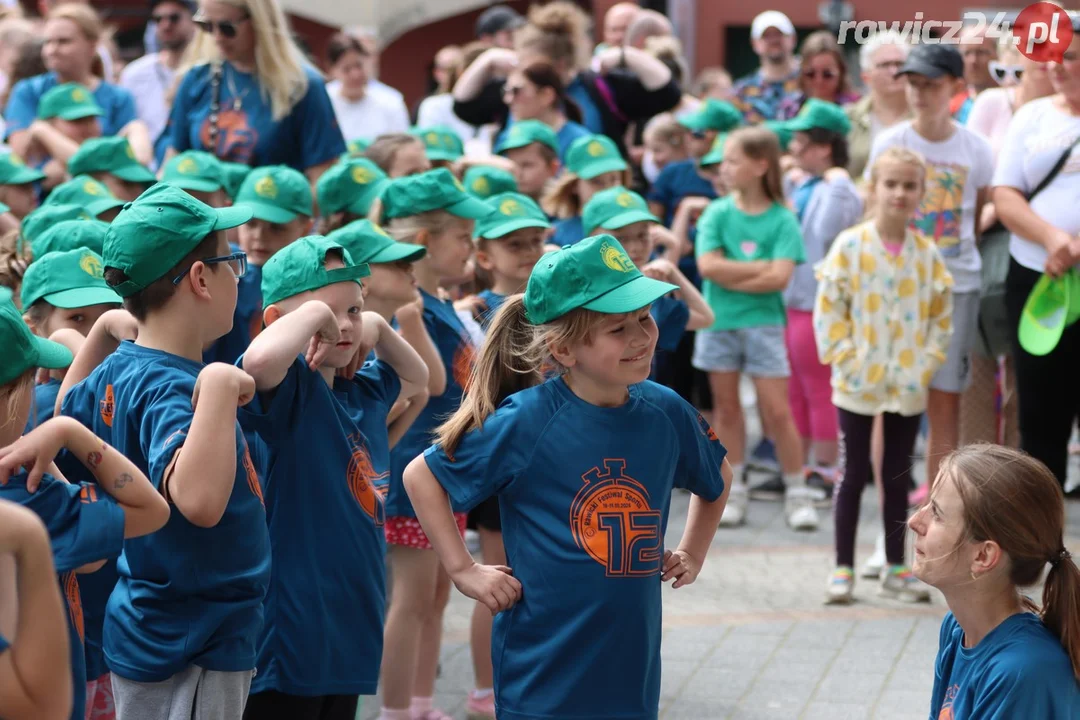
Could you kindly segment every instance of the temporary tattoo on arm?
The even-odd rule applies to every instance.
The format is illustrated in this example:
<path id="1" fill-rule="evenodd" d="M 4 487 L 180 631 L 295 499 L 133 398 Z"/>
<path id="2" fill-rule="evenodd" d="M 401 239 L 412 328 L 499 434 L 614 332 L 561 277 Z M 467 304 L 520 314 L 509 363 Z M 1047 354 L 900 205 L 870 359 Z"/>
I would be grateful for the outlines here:
<path id="1" fill-rule="evenodd" d="M 121 489 L 133 481 L 133 477 L 127 473 L 123 473 L 114 481 L 113 488 L 117 490 Z"/>

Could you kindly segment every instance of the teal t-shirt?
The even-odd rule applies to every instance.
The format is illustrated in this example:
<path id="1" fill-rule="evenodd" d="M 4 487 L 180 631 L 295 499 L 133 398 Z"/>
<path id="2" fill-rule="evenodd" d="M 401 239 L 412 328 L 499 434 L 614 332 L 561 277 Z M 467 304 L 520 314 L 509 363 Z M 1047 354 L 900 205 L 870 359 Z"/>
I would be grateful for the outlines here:
<path id="1" fill-rule="evenodd" d="M 754 215 L 747 214 L 737 208 L 732 197 L 728 196 L 712 202 L 699 219 L 696 246 L 696 254 L 699 259 L 705 253 L 720 250 L 725 258 L 735 261 L 767 261 L 787 259 L 799 264 L 805 261 L 805 251 L 798 219 L 792 211 L 776 202 L 764 212 Z M 762 293 L 749 293 L 730 290 L 709 280 L 703 279 L 703 295 L 716 316 L 716 321 L 710 329 L 716 331 L 785 325 L 786 314 L 781 290 Z"/>

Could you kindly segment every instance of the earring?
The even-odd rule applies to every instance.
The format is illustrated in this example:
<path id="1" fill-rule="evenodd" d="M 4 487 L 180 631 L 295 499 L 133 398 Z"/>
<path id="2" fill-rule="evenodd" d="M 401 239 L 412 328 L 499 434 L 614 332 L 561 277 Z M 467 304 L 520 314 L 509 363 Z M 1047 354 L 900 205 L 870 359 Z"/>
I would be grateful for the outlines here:
<path id="1" fill-rule="evenodd" d="M 974 582 L 978 580 L 978 578 L 974 572 L 973 570 L 971 573 L 972 582 L 973 581 Z"/>

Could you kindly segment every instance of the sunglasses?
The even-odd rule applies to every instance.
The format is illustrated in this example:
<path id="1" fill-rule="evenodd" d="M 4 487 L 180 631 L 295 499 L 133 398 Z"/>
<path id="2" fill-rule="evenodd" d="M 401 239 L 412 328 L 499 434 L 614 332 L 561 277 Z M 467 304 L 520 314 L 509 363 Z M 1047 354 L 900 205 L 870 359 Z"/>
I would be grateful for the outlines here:
<path id="1" fill-rule="evenodd" d="M 200 260 L 204 265 L 213 265 L 222 263 L 226 263 L 237 279 L 246 276 L 248 265 L 246 252 L 237 252 L 229 255 L 207 258 Z M 180 274 L 173 279 L 173 284 L 178 285 L 188 274 L 194 265 L 190 265 Z"/>
<path id="2" fill-rule="evenodd" d="M 519 85 L 515 86 L 509 85 L 504 85 L 503 92 L 504 96 L 508 96 L 512 98 L 515 98 L 525 90 L 525 87 Z"/>
<path id="3" fill-rule="evenodd" d="M 179 23 L 183 16 L 181 13 L 165 13 L 161 14 L 151 15 L 152 22 L 159 25 L 167 23 Z"/>
<path id="4" fill-rule="evenodd" d="M 250 16 L 246 15 L 237 21 L 214 21 L 208 20 L 204 17 L 197 17 L 193 20 L 196 26 L 202 31 L 211 35 L 215 33 L 215 29 L 223 37 L 229 39 L 235 38 L 238 32 L 237 24 L 250 20 Z"/>
<path id="5" fill-rule="evenodd" d="M 810 69 L 803 72 L 803 76 L 808 79 L 813 80 L 817 79 L 819 76 L 823 79 L 828 80 L 834 79 L 839 76 L 837 72 L 829 69 L 819 70 Z"/>
<path id="6" fill-rule="evenodd" d="M 1023 75 L 1023 67 L 1018 65 L 1006 65 L 995 60 L 991 60 L 988 65 L 989 72 L 996 82 L 1000 84 L 1004 83 L 1010 79 L 1014 82 L 1020 82 Z"/>

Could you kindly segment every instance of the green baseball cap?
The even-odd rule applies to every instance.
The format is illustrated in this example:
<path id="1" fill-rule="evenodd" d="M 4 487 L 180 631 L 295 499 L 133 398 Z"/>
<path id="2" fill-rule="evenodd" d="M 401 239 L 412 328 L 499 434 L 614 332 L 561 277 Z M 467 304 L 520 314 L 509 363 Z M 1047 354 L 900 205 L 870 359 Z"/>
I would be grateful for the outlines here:
<path id="1" fill-rule="evenodd" d="M 477 222 L 473 234 L 477 238 L 497 239 L 517 230 L 527 228 L 550 228 L 551 224 L 544 212 L 534 200 L 522 194 L 511 192 L 491 196 L 485 202 L 491 209 L 489 214 Z"/>
<path id="2" fill-rule="evenodd" d="M 347 250 L 354 263 L 382 264 L 401 261 L 416 262 L 428 252 L 424 245 L 395 242 L 383 228 L 365 219 L 352 222 L 330 233 L 326 237 L 340 245 Z"/>
<path id="3" fill-rule="evenodd" d="M 200 192 L 214 192 L 223 188 L 223 172 L 221 163 L 213 154 L 203 151 L 189 150 L 178 154 L 170 159 L 163 168 L 162 180 L 182 189 Z"/>
<path id="4" fill-rule="evenodd" d="M 123 207 L 124 202 L 113 195 L 105 185 L 88 175 L 77 175 L 71 180 L 56 186 L 45 200 L 45 205 L 62 204 L 72 204 L 86 209 L 92 216 L 96 217 L 110 210 Z"/>
<path id="5" fill-rule="evenodd" d="M 370 160 L 363 158 L 355 158 L 338 162 L 323 173 L 316 185 L 316 192 L 320 213 L 324 216 L 339 212 L 348 212 L 361 216 L 367 215 L 374 200 L 378 198 L 389 181 L 385 172 Z"/>
<path id="6" fill-rule="evenodd" d="M 695 111 L 679 118 L 677 122 L 694 132 L 710 131 L 727 132 L 739 126 L 742 122 L 742 113 L 730 102 L 713 98 L 707 98 Z"/>
<path id="7" fill-rule="evenodd" d="M 440 168 L 420 174 L 390 180 L 383 192 L 384 219 L 388 220 L 416 215 L 421 213 L 440 209 L 462 218 L 478 220 L 490 212 L 490 208 L 482 201 L 468 194 L 461 182 L 448 169 Z"/>
<path id="8" fill-rule="evenodd" d="M 255 218 L 277 224 L 283 224 L 291 221 L 299 215 L 313 216 L 313 199 L 310 184 L 306 177 L 300 172 L 284 165 L 258 167 L 252 170 L 244 180 L 235 199 L 235 206 L 246 207 L 252 210 Z"/>
<path id="9" fill-rule="evenodd" d="M 478 165 L 467 169 L 463 179 L 463 184 L 469 193 L 481 199 L 486 199 L 496 194 L 510 192 L 517 192 L 518 186 L 513 174 L 503 169 L 491 166 Z"/>
<path id="10" fill-rule="evenodd" d="M 371 145 L 372 141 L 367 139 L 355 139 L 347 142 L 347 150 L 346 157 L 361 157 L 367 149 Z"/>
<path id="11" fill-rule="evenodd" d="M 1042 275 L 1030 293 L 1023 309 L 1018 330 L 1018 338 L 1021 345 L 1029 354 L 1041 356 L 1047 355 L 1056 348 L 1066 327 L 1080 319 L 1080 277 L 1074 269 L 1057 278 Z"/>
<path id="12" fill-rule="evenodd" d="M 107 172 L 127 182 L 152 184 L 158 180 L 151 171 L 136 160 L 134 152 L 126 137 L 108 136 L 89 139 L 82 143 L 67 163 L 68 171 L 72 176 L 100 172 Z"/>
<path id="13" fill-rule="evenodd" d="M 104 239 L 109 227 L 108 223 L 92 219 L 78 219 L 74 220 L 64 220 L 50 225 L 30 242 L 33 257 L 38 260 L 48 254 L 65 252 L 73 250 L 87 249 L 99 255 L 103 253 Z"/>
<path id="14" fill-rule="evenodd" d="M 121 304 L 121 298 L 103 280 L 103 262 L 100 254 L 84 248 L 61 252 L 49 253 L 39 258 L 27 268 L 21 288 L 22 308 L 28 308 L 37 301 L 43 299 L 55 307 L 66 309 L 80 308 L 100 304 Z"/>
<path id="15" fill-rule="evenodd" d="M 45 178 L 45 173 L 27 166 L 22 158 L 11 152 L 0 153 L 0 185 L 20 185 L 39 181 Z"/>
<path id="16" fill-rule="evenodd" d="M 40 119 L 58 118 L 71 121 L 83 119 L 89 117 L 99 117 L 105 114 L 103 110 L 98 104 L 90 90 L 84 86 L 76 83 L 66 83 L 53 87 L 42 95 L 38 103 L 37 116 Z"/>
<path id="17" fill-rule="evenodd" d="M 597 193 L 587 202 L 582 211 L 582 226 L 587 233 L 597 228 L 608 230 L 619 229 L 636 222 L 659 222 L 658 218 L 649 211 L 648 204 L 642 196 L 621 186 L 617 186 Z"/>
<path id="18" fill-rule="evenodd" d="M 550 322 L 577 308 L 583 308 L 604 314 L 614 314 L 635 311 L 678 289 L 676 285 L 651 279 L 643 275 L 613 236 L 604 234 L 585 239 L 544 255 L 534 268 L 527 284 L 524 301 L 528 320 L 536 325 Z"/>
<path id="19" fill-rule="evenodd" d="M 2 203 L 0 203 L 0 215 L 10 212 L 10 207 Z"/>
<path id="20" fill-rule="evenodd" d="M 4 348 L 4 352 L 0 354 L 0 385 L 4 385 L 15 380 L 32 368 L 59 369 L 68 367 L 73 361 L 73 354 L 64 346 L 33 334 L 10 298 L 0 299 L 0 343 Z"/>
<path id="21" fill-rule="evenodd" d="M 235 200 L 243 183 L 252 170 L 250 166 L 240 163 L 221 161 L 222 177 L 224 188 L 230 199 Z"/>
<path id="22" fill-rule="evenodd" d="M 852 125 L 844 110 L 837 104 L 810 97 L 805 102 L 797 115 L 786 123 L 787 129 L 792 132 L 806 132 L 816 128 L 830 131 L 842 135 L 847 135 L 850 131 Z"/>
<path id="23" fill-rule="evenodd" d="M 763 127 L 773 133 L 777 138 L 782 152 L 787 152 L 793 135 L 793 131 L 788 125 L 787 121 L 771 120 L 767 120 L 762 123 Z"/>
<path id="24" fill-rule="evenodd" d="M 438 125 L 425 128 L 415 127 L 409 130 L 409 133 L 421 139 L 425 145 L 428 160 L 439 161 L 455 161 L 464 155 L 464 148 L 462 140 L 455 131 L 445 125 Z"/>
<path id="25" fill-rule="evenodd" d="M 21 233 L 23 240 L 32 244 L 51 227 L 60 222 L 70 220 L 89 221 L 95 218 L 79 205 L 60 203 L 41 206 L 30 212 L 23 220 L 21 227 Z"/>
<path id="26" fill-rule="evenodd" d="M 124 208 L 110 226 L 104 242 L 103 258 L 105 266 L 121 269 L 130 279 L 112 288 L 122 297 L 128 297 L 144 289 L 164 276 L 213 232 L 239 226 L 250 220 L 253 214 L 249 207 L 213 208 L 198 200 L 180 188 L 162 182 L 153 186 Z"/>
<path id="27" fill-rule="evenodd" d="M 728 136 L 727 133 L 721 133 L 715 139 L 709 151 L 700 159 L 699 164 L 702 167 L 720 164 L 723 160 L 724 152 L 724 147 Z"/>
<path id="28" fill-rule="evenodd" d="M 587 135 L 579 138 L 572 143 L 566 152 L 565 165 L 568 170 L 583 179 L 591 179 L 608 172 L 628 170 L 628 166 L 613 140 L 603 135 Z"/>
<path id="29" fill-rule="evenodd" d="M 509 128 L 495 148 L 497 155 L 509 150 L 524 147 L 535 142 L 543 144 L 553 149 L 557 153 L 561 152 L 558 137 L 554 129 L 541 121 L 532 119 L 514 122 Z"/>
<path id="30" fill-rule="evenodd" d="M 314 235 L 298 239 L 273 255 L 262 268 L 261 288 L 265 305 L 270 305 L 289 297 L 340 282 L 353 281 L 360 285 L 360 279 L 370 274 L 370 267 L 365 263 L 355 264 L 347 249 L 328 237 Z M 335 250 L 341 252 L 346 267 L 329 270 L 325 268 L 327 253 Z"/>

